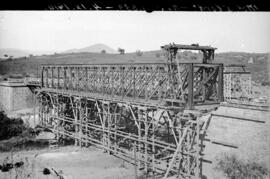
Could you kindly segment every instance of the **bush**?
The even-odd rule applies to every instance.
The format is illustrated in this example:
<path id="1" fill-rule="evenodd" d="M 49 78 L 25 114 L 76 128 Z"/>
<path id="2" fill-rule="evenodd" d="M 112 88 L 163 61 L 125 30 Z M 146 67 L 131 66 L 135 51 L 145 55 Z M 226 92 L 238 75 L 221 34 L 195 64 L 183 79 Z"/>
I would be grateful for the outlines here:
<path id="1" fill-rule="evenodd" d="M 260 84 L 263 86 L 270 86 L 270 81 L 265 81 Z"/>
<path id="2" fill-rule="evenodd" d="M 118 48 L 118 52 L 123 55 L 124 53 L 125 55 L 125 50 L 121 48 Z"/>
<path id="3" fill-rule="evenodd" d="M 14 137 L 8 140 L 1 141 L 0 144 L 0 152 L 16 151 L 23 150 L 40 149 L 48 147 L 50 141 L 41 139 L 37 139 L 30 137 L 26 137 L 16 136 L 18 137 Z"/>
<path id="4" fill-rule="evenodd" d="M 0 140 L 10 139 L 11 138 L 15 136 L 21 135 L 23 132 L 27 131 L 27 129 L 25 125 L 23 123 L 22 119 L 17 119 L 15 118 L 11 119 L 7 117 L 4 113 L 4 112 L 1 111 L 0 114 Z"/>
<path id="5" fill-rule="evenodd" d="M 139 50 L 137 50 L 136 53 L 137 56 L 142 56 L 143 54 L 143 52 Z"/>
<path id="6" fill-rule="evenodd" d="M 255 162 L 256 161 L 249 162 L 247 163 L 243 161 L 238 159 L 235 155 L 231 155 L 225 154 L 218 158 L 217 160 L 217 164 L 215 168 L 217 170 L 222 171 L 225 175 L 227 177 L 231 179 L 244 179 L 262 178 L 268 174 L 267 168 L 260 164 Z"/>

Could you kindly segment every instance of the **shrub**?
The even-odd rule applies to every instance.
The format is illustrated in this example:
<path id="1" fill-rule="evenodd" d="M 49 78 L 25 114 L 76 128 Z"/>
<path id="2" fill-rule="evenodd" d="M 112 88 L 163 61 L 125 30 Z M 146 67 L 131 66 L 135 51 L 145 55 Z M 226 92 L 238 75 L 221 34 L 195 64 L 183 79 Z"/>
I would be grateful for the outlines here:
<path id="1" fill-rule="evenodd" d="M 221 157 L 217 159 L 217 164 L 215 168 L 217 170 L 222 171 L 225 175 L 227 177 L 231 179 L 244 179 L 262 178 L 268 174 L 267 168 L 260 164 L 255 162 L 256 161 L 248 162 L 248 163 L 238 159 L 235 155 L 231 155 L 225 154 L 223 155 L 221 155 Z"/>
<path id="2" fill-rule="evenodd" d="M 142 56 L 143 54 L 143 52 L 139 50 L 137 50 L 136 53 L 137 56 Z"/>
<path id="3" fill-rule="evenodd" d="M 263 86 L 270 86 L 270 81 L 265 81 L 260 84 Z"/>
<path id="4" fill-rule="evenodd" d="M 124 54 L 125 52 L 125 50 L 121 48 L 118 48 L 118 51 L 120 54 Z"/>
<path id="5" fill-rule="evenodd" d="M 4 113 L 5 112 L 0 112 L 0 140 L 9 139 L 12 137 L 17 136 L 21 134 L 27 130 L 27 129 L 23 123 L 24 122 L 20 119 L 15 119 L 17 118 L 12 119 L 8 118 Z"/>

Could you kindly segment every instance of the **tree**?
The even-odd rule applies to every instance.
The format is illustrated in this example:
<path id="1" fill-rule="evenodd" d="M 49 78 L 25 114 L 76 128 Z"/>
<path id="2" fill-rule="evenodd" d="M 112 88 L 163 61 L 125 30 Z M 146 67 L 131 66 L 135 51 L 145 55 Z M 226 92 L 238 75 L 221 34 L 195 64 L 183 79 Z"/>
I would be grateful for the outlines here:
<path id="1" fill-rule="evenodd" d="M 121 48 L 118 48 L 118 51 L 120 54 L 124 54 L 125 52 L 125 50 Z"/>
<path id="2" fill-rule="evenodd" d="M 107 51 L 103 49 L 101 52 L 101 53 L 105 54 L 106 52 Z"/>
<path id="3" fill-rule="evenodd" d="M 143 54 L 143 52 L 139 50 L 137 50 L 136 53 L 137 56 L 142 56 Z"/>

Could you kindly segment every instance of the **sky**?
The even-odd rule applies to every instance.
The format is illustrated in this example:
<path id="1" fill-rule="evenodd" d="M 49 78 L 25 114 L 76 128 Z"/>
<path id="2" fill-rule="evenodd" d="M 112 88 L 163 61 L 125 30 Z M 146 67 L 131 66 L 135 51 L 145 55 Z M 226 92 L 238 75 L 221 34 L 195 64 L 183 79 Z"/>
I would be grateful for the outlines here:
<path id="1" fill-rule="evenodd" d="M 139 50 L 146 51 L 151 50 L 159 50 L 161 46 L 173 42 L 177 44 L 187 44 L 198 43 L 201 45 L 210 45 L 217 48 L 217 52 L 239 51 L 244 52 L 254 52 L 261 53 L 270 52 L 270 12 L 155 12 L 149 13 L 141 11 L 0 11 L 0 48 L 13 48 L 25 50 L 35 50 L 60 52 L 66 50 L 74 48 L 83 48 L 98 43 L 106 44 L 116 50 L 120 47 L 125 49 L 127 53 Z"/>

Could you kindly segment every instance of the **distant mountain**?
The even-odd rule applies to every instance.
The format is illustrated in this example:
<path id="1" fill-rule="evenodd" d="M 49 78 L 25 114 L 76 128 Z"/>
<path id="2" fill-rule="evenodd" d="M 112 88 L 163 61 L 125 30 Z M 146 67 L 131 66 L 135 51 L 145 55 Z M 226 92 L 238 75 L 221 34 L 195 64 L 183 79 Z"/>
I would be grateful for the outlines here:
<path id="1" fill-rule="evenodd" d="M 62 52 L 63 53 L 75 53 L 86 52 L 101 53 L 102 50 L 104 50 L 107 52 L 105 53 L 113 54 L 117 53 L 117 51 L 108 46 L 104 44 L 95 44 L 87 47 L 76 49 L 72 49 Z"/>
<path id="2" fill-rule="evenodd" d="M 11 56 L 13 56 L 15 58 L 17 57 L 28 56 L 30 53 L 26 51 L 17 49 L 7 48 L 2 48 L 4 49 L 0 49 L 0 58 L 7 58 Z"/>
<path id="3" fill-rule="evenodd" d="M 0 48 L 0 59 L 5 59 L 11 56 L 14 58 L 29 56 L 30 54 L 33 55 L 51 54 L 53 53 L 49 51 L 36 51 L 24 50 L 12 48 Z"/>

